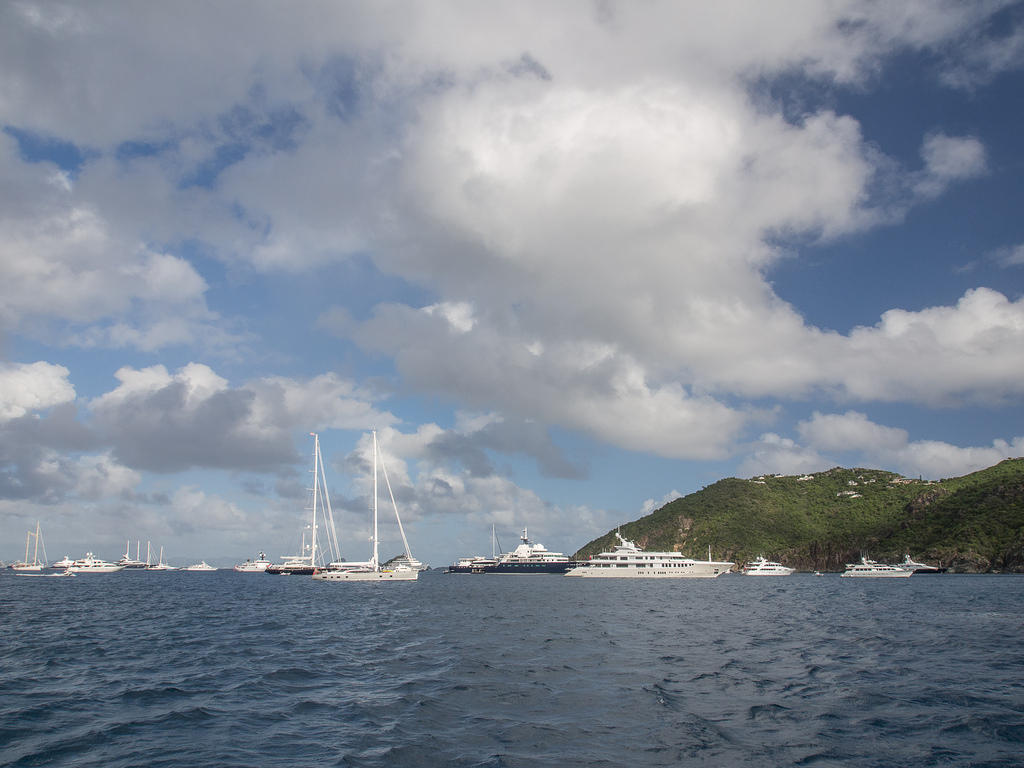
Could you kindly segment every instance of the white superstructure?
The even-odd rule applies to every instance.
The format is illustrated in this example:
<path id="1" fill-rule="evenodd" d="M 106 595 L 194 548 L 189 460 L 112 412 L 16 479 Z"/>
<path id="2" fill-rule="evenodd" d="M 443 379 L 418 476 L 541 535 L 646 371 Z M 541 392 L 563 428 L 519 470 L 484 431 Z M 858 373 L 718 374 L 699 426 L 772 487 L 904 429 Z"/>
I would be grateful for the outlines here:
<path id="1" fill-rule="evenodd" d="M 748 563 L 741 571 L 743 575 L 756 576 L 787 576 L 792 574 L 796 569 L 785 566 L 780 563 L 768 560 L 761 555 L 758 558 Z"/>
<path id="2" fill-rule="evenodd" d="M 267 559 L 265 553 L 260 551 L 256 560 L 251 560 L 247 559 L 244 563 L 236 564 L 232 569 L 237 572 L 248 573 L 263 573 L 267 567 L 271 565 L 271 561 Z"/>
<path id="3" fill-rule="evenodd" d="M 701 561 L 686 557 L 678 552 L 645 552 L 633 542 L 626 539 L 616 532 L 620 543 L 610 552 L 604 552 L 594 556 L 591 560 L 566 572 L 566 576 L 598 578 L 714 578 L 731 570 L 734 563 L 726 561 Z"/>
<path id="4" fill-rule="evenodd" d="M 902 578 L 912 576 L 913 571 L 904 569 L 894 565 L 879 563 L 862 556 L 860 563 L 846 565 L 847 570 L 840 575 L 844 577 Z"/>
<path id="5" fill-rule="evenodd" d="M 201 572 L 214 571 L 218 570 L 217 568 L 212 566 L 203 561 L 199 563 L 187 566 L 182 570 L 195 572 L 197 571 Z"/>

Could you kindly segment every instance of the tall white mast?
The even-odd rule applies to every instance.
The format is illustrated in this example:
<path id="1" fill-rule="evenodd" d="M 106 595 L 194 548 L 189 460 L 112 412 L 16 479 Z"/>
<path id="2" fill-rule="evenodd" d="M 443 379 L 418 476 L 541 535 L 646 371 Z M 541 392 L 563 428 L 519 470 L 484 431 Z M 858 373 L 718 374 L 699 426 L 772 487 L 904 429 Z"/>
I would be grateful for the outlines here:
<path id="1" fill-rule="evenodd" d="M 379 558 L 378 543 L 378 483 L 377 470 L 378 452 L 376 430 L 372 430 L 373 444 L 373 545 L 372 566 L 374 570 L 378 569 Z"/>
<path id="2" fill-rule="evenodd" d="M 35 539 L 34 556 L 33 564 L 39 564 L 38 555 L 39 542 L 40 530 L 40 524 L 37 519 L 37 527 L 35 535 Z"/>
<path id="3" fill-rule="evenodd" d="M 311 433 L 314 438 L 314 467 L 313 469 L 314 479 L 312 513 L 312 525 L 311 534 L 312 538 L 310 560 L 310 565 L 315 567 L 316 563 L 317 531 L 317 506 L 319 486 L 319 473 L 320 455 L 318 434 Z"/>

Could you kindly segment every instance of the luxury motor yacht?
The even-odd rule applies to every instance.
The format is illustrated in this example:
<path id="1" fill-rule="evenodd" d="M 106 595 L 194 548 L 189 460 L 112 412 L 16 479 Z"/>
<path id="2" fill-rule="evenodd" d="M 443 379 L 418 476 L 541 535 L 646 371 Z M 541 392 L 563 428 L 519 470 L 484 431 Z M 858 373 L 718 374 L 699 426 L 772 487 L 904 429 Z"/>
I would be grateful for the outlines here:
<path id="1" fill-rule="evenodd" d="M 846 565 L 846 571 L 841 574 L 842 577 L 903 578 L 913 575 L 913 571 L 904 569 L 895 565 L 881 563 L 862 557 L 860 563 Z"/>
<path id="2" fill-rule="evenodd" d="M 591 560 L 579 563 L 566 572 L 565 576 L 600 578 L 715 578 L 731 570 L 734 563 L 726 561 L 711 561 L 710 556 L 707 561 L 694 560 L 674 551 L 646 552 L 633 542 L 626 539 L 616 532 L 620 543 L 611 551 L 595 555 Z"/>
<path id="3" fill-rule="evenodd" d="M 549 574 L 563 574 L 577 564 L 563 553 L 549 551 L 543 544 L 532 542 L 528 537 L 528 532 L 525 527 L 520 537 L 521 543 L 512 551 L 499 556 L 493 565 L 484 565 L 481 570 L 485 573 L 526 574 L 544 573 Z"/>
<path id="4" fill-rule="evenodd" d="M 787 567 L 777 562 L 769 561 L 760 555 L 758 558 L 748 563 L 741 571 L 742 575 L 757 576 L 787 576 L 792 574 L 796 569 Z"/>
<path id="5" fill-rule="evenodd" d="M 84 558 L 75 560 L 68 570 L 74 573 L 108 573 L 121 571 L 125 567 L 115 563 L 109 562 L 95 557 L 92 552 L 87 552 Z"/>
<path id="6" fill-rule="evenodd" d="M 204 560 L 199 563 L 187 566 L 182 569 L 184 571 L 201 572 L 215 571 L 219 569 L 208 564 Z"/>
<path id="7" fill-rule="evenodd" d="M 899 565 L 900 568 L 907 570 L 915 574 L 939 574 L 947 572 L 947 568 L 928 565 L 923 563 L 913 561 L 908 553 Z"/>
<path id="8" fill-rule="evenodd" d="M 233 570 L 237 572 L 248 573 L 263 573 L 272 563 L 266 557 L 265 552 L 259 551 L 257 559 L 253 560 L 248 559 L 243 563 L 237 564 L 233 566 Z"/>
<path id="9" fill-rule="evenodd" d="M 486 568 L 491 567 L 497 564 L 497 559 L 483 556 L 470 556 L 460 558 L 446 569 L 445 573 L 484 573 Z"/>

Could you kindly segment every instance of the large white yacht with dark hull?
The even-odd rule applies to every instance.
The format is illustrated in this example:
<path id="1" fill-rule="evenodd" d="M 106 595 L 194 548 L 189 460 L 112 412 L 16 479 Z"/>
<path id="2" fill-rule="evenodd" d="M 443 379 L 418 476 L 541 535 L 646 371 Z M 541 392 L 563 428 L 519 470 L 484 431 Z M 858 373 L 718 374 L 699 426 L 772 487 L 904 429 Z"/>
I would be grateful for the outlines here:
<path id="1" fill-rule="evenodd" d="M 447 573 L 522 574 L 562 574 L 579 564 L 563 553 L 549 551 L 543 544 L 532 542 L 528 536 L 528 530 L 524 529 L 520 537 L 521 543 L 512 551 L 493 558 L 476 557 L 462 558 L 447 569 Z"/>

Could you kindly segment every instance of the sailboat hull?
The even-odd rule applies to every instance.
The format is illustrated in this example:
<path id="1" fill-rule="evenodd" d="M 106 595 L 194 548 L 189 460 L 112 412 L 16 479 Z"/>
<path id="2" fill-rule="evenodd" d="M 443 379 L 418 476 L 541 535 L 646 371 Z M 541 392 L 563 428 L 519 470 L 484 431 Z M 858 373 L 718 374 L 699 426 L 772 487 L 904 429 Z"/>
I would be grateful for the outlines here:
<path id="1" fill-rule="evenodd" d="M 315 567 L 308 564 L 291 565 L 289 564 L 273 564 L 265 568 L 263 572 L 267 574 L 276 575 L 314 575 Z"/>

